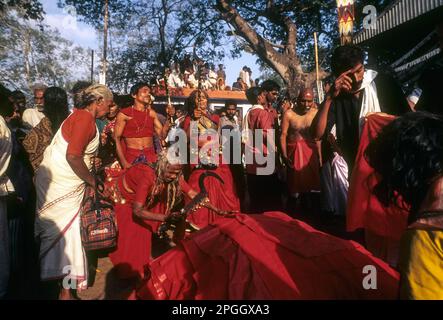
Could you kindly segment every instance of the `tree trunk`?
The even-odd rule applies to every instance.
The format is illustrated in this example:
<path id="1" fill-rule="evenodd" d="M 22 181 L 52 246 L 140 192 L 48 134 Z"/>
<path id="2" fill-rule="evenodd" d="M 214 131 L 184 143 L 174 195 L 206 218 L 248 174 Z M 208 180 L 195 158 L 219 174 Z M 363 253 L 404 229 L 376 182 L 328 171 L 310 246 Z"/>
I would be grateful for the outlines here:
<path id="1" fill-rule="evenodd" d="M 226 0 L 217 0 L 217 9 L 221 14 L 223 19 L 233 26 L 237 35 L 241 36 L 258 56 L 278 74 L 280 75 L 287 87 L 288 93 L 290 97 L 295 98 L 302 87 L 306 86 L 308 75 L 303 71 L 300 60 L 296 53 L 296 39 L 297 29 L 294 23 L 288 18 L 281 17 L 279 24 L 285 27 L 287 34 L 286 44 L 280 47 L 284 48 L 283 52 L 278 52 L 271 43 L 259 35 L 250 25 Z"/>

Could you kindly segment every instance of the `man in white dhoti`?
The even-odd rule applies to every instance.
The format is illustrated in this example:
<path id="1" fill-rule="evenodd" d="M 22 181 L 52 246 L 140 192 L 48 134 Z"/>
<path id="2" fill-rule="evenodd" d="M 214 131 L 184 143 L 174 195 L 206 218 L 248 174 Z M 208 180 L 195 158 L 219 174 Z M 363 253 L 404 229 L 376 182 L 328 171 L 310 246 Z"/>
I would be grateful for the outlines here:
<path id="1" fill-rule="evenodd" d="M 41 280 L 61 280 L 61 286 L 60 299 L 73 299 L 71 289 L 86 289 L 88 276 L 86 256 L 81 240 L 80 231 L 80 208 L 86 183 L 95 187 L 95 179 L 90 170 L 99 145 L 99 134 L 94 119 L 104 117 L 108 112 L 113 99 L 112 92 L 104 85 L 93 85 L 76 95 L 74 112 L 65 120 L 54 137 L 50 145 L 45 151 L 43 161 L 37 170 L 35 179 L 37 195 L 37 214 L 35 226 L 35 235 L 40 243 L 40 250 Z"/>

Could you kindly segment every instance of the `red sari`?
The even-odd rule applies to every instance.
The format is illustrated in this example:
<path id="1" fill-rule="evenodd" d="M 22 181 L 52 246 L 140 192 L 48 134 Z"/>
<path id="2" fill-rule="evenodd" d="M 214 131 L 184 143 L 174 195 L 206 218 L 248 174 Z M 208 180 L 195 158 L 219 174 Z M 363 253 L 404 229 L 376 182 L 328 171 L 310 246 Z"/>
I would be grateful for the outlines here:
<path id="1" fill-rule="evenodd" d="M 117 273 L 120 278 L 131 278 L 137 276 L 143 276 L 144 265 L 149 262 L 151 254 L 151 249 L 152 233 L 157 231 L 160 222 L 142 220 L 133 215 L 132 204 L 136 202 L 143 204 L 150 193 L 156 179 L 154 170 L 147 165 L 139 164 L 129 169 L 120 176 L 117 182 L 119 191 L 127 203 L 116 203 L 115 208 L 116 218 L 119 231 L 117 249 L 116 251 L 112 252 L 109 256 L 116 269 Z M 155 213 L 163 214 L 165 210 L 164 197 L 161 197 L 149 210 Z M 123 177 L 126 177 L 126 181 L 129 188 L 135 191 L 135 193 L 128 193 L 122 185 Z"/>
<path id="2" fill-rule="evenodd" d="M 240 202 L 236 192 L 234 181 L 229 165 L 224 164 L 220 164 L 213 172 L 220 176 L 224 183 L 223 184 L 218 180 L 212 177 L 205 178 L 205 187 L 208 193 L 210 203 L 219 209 L 229 211 L 240 211 Z M 207 208 L 203 207 L 189 215 L 187 220 L 200 228 L 204 228 L 209 224 L 221 218 L 221 216 Z M 199 177 L 207 170 L 199 169 L 194 169 L 191 174 L 188 181 L 189 186 L 198 192 L 200 192 L 199 183 Z"/>
<path id="3" fill-rule="evenodd" d="M 307 192 L 320 190 L 320 167 L 318 149 L 315 141 L 302 138 L 299 138 L 294 141 L 287 143 L 287 150 L 288 156 L 293 162 L 292 166 L 288 167 L 287 176 L 288 187 L 291 194 Z"/>
<path id="4" fill-rule="evenodd" d="M 219 300 L 230 299 L 240 300 L 273 299 L 397 299 L 399 275 L 384 262 L 374 257 L 360 245 L 352 241 L 340 239 L 316 230 L 304 223 L 279 212 L 269 212 L 261 215 L 237 215 L 233 218 L 224 218 L 219 220 L 181 242 L 178 246 L 153 261 L 149 265 L 150 275 L 136 293 L 139 299 L 177 300 L 188 299 L 215 299 Z M 368 265 L 374 266 L 377 271 L 377 290 L 366 290 L 363 286 L 364 279 L 363 268 Z"/>
<path id="5" fill-rule="evenodd" d="M 208 193 L 209 199 L 212 205 L 222 210 L 231 211 L 240 211 L 240 201 L 238 197 L 232 173 L 229 165 L 222 163 L 222 155 L 220 155 L 218 165 L 215 169 L 209 170 L 220 176 L 223 181 L 223 184 L 218 180 L 212 177 L 205 178 L 205 187 Z M 188 221 L 200 228 L 203 228 L 221 217 L 208 208 L 202 207 L 188 216 Z M 197 169 L 195 165 L 190 165 L 191 171 L 188 181 L 189 186 L 196 191 L 200 193 L 199 180 L 200 176 L 207 170 L 203 169 Z M 183 124 L 183 130 L 188 131 L 190 126 L 191 118 L 187 117 Z M 218 117 L 214 117 L 210 119 L 215 123 L 218 122 Z"/>
<path id="6" fill-rule="evenodd" d="M 364 153 L 369 143 L 375 138 L 382 128 L 396 118 L 393 116 L 384 116 L 375 114 L 368 117 L 363 128 L 355 164 L 351 178 L 348 196 L 347 217 L 347 230 L 351 232 L 361 228 L 366 230 L 366 245 L 369 251 L 393 265 L 397 264 L 399 243 L 401 237 L 407 228 L 408 210 L 400 209 L 406 205 L 399 203 L 400 207 L 392 205 L 388 207 L 383 206 L 372 192 L 372 188 L 378 183 L 379 179 L 375 173 L 375 170 L 369 165 L 364 156 Z"/>

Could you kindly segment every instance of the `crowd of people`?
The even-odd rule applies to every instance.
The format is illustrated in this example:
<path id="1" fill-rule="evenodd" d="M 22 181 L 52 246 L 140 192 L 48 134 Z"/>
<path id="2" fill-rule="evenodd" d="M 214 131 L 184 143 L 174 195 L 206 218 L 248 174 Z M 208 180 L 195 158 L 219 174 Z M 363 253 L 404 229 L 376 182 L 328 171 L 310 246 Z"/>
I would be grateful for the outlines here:
<path id="1" fill-rule="evenodd" d="M 191 88 L 195 89 L 199 87 L 199 81 L 201 88 L 208 90 L 244 91 L 253 86 L 258 86 L 259 82 L 259 79 L 253 80 L 252 77 L 252 71 L 249 67 L 245 66 L 240 70 L 238 79 L 231 86 L 226 83 L 227 79 L 225 69 L 223 64 L 219 64 L 217 70 L 214 64 L 205 62 L 198 58 L 191 59 L 190 55 L 186 54 L 182 60 L 173 62 L 170 67 L 165 69 L 165 77 L 159 81 L 163 85 L 163 81 L 167 81 L 168 87 L 173 88 Z"/>
<path id="2" fill-rule="evenodd" d="M 296 99 L 280 98 L 283 89 L 270 79 L 258 85 L 252 81 L 250 69 L 245 66 L 235 87 L 244 90 L 251 107 L 241 120 L 235 101 L 227 101 L 221 115 L 210 112 L 208 90 L 224 88 L 225 76 L 222 64 L 217 71 L 207 64 L 203 86 L 197 86 L 192 62 L 189 58 L 167 70 L 168 86 L 196 88 L 182 106 L 167 105 L 161 114 L 153 109 L 152 86 L 145 82 L 136 83 L 127 95 L 114 94 L 107 86 L 80 81 L 72 89 L 74 105 L 70 113 L 68 105 L 68 93 L 61 88 L 38 85 L 34 88 L 34 106 L 28 108 L 23 94 L 2 88 L 0 106 L 0 297 L 30 296 L 45 283 L 57 285 L 59 299 L 74 299 L 76 291 L 86 289 L 91 283 L 92 254 L 84 249 L 80 235 L 82 206 L 86 185 L 113 202 L 119 232 L 117 247 L 108 254 L 120 279 L 133 279 L 136 296 L 142 299 L 309 299 L 378 298 L 441 299 L 443 290 L 442 250 L 443 122 L 440 109 L 422 104 L 414 110 L 393 78 L 365 67 L 363 50 L 350 44 L 335 49 L 331 63 L 334 81 L 325 88 L 325 100 L 317 106 L 313 88 L 301 88 Z M 289 216 L 298 210 L 309 216 L 316 210 L 327 216 L 340 216 L 347 220 L 347 231 L 365 229 L 364 246 L 323 233 Z M 156 258 L 153 254 L 153 241 L 162 227 L 176 225 L 167 252 Z M 362 286 L 362 270 L 367 265 L 377 266 L 379 290 L 368 290 Z M 172 161 L 171 150 L 185 157 L 185 162 Z M 175 148 L 181 137 L 186 137 L 185 151 Z M 33 268 L 29 276 L 21 277 L 22 268 Z M 25 281 L 37 272 L 40 282 Z M 188 214 L 182 224 L 178 223 L 185 208 Z M 212 132 L 218 133 L 219 144 L 214 144 Z M 64 286 L 66 276 L 71 280 L 71 287 Z M 198 203 L 189 211 L 188 206 L 198 199 Z M 241 157 L 235 157 L 238 144 Z M 423 97 L 431 94 L 424 87 Z M 224 148 L 231 148 L 227 159 Z"/>

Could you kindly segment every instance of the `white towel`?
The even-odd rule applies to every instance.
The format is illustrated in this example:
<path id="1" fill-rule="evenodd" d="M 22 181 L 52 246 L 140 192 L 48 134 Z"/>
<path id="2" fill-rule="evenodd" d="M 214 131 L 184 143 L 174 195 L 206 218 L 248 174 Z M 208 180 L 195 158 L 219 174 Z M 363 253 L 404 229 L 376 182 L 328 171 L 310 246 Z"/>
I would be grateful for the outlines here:
<path id="1" fill-rule="evenodd" d="M 360 137 L 364 123 L 365 116 L 369 113 L 381 112 L 381 110 L 377 94 L 377 89 L 374 81 L 378 73 L 376 71 L 367 69 L 364 74 L 363 82 L 359 90 L 363 90 L 363 98 L 362 105 L 359 117 L 359 137 Z"/>

